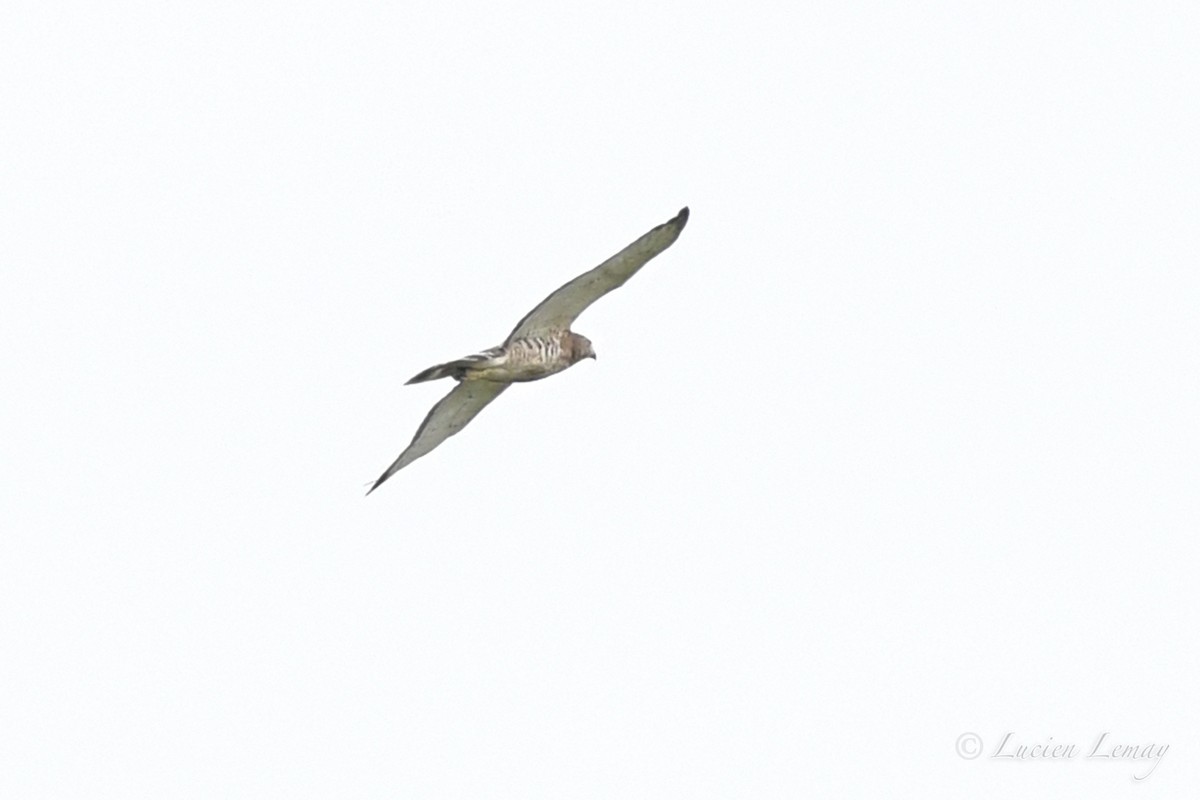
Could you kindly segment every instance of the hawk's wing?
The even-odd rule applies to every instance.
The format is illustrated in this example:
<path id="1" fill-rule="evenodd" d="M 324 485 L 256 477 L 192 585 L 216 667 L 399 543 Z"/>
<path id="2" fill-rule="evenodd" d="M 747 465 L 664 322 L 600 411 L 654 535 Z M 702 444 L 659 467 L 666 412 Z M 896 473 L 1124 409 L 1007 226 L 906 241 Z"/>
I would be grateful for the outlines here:
<path id="1" fill-rule="evenodd" d="M 368 495 L 392 475 L 418 458 L 432 451 L 446 439 L 462 430 L 483 408 L 502 393 L 511 384 L 482 380 L 463 380 L 434 406 L 423 421 L 409 446 L 367 491 Z"/>
<path id="2" fill-rule="evenodd" d="M 506 340 L 506 344 L 518 338 L 545 332 L 566 330 L 585 309 L 602 296 L 622 285 L 647 262 L 670 246 L 678 237 L 687 222 L 689 210 L 685 207 L 671 220 L 654 228 L 600 265 L 570 281 L 552 293 L 521 320 Z"/>

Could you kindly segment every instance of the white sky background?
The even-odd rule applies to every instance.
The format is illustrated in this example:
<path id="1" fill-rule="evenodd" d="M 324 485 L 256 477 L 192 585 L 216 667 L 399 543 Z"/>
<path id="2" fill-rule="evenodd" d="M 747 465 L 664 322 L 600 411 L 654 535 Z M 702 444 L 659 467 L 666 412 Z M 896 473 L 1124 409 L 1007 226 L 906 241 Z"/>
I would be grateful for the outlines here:
<path id="1" fill-rule="evenodd" d="M 1197 603 L 1200 445 L 1200 52 L 1195 4 L 644 4 L 589 4 L 6 4 L 0 15 L 0 312 L 4 384 L 0 486 L 0 797 L 409 797 L 414 798 L 1185 797 L 1200 781 Z M 403 385 L 420 368 L 497 343 L 549 291 L 687 206 L 693 217 L 677 244 L 578 320 L 600 358 L 503 396 L 460 435 L 363 498 L 449 384 Z M 1023 743 L 1076 743 L 1075 759 L 1018 763 L 988 757 L 1007 731 Z M 1170 745 L 1156 767 L 1084 759 L 1103 731 L 1111 744 Z M 981 736 L 985 757 L 964 761 L 954 746 L 965 731 Z"/>

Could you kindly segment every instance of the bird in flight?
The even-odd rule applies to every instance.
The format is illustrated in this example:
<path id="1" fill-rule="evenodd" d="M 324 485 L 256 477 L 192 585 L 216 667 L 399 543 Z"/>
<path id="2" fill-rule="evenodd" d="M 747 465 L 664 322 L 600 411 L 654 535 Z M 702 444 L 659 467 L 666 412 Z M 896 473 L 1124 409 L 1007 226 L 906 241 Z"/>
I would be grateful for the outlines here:
<path id="1" fill-rule="evenodd" d="M 462 430 L 481 410 L 514 383 L 539 380 L 562 371 L 586 358 L 596 359 L 592 344 L 586 337 L 569 330 L 575 319 L 596 300 L 622 285 L 646 263 L 669 247 L 678 237 L 688 220 L 689 210 L 685 207 L 671 220 L 654 228 L 595 268 L 580 275 L 554 291 L 523 318 L 500 346 L 428 368 L 406 382 L 410 384 L 450 377 L 458 384 L 430 410 L 409 445 L 368 490 L 368 495 L 399 470 L 431 451 L 448 438 Z"/>

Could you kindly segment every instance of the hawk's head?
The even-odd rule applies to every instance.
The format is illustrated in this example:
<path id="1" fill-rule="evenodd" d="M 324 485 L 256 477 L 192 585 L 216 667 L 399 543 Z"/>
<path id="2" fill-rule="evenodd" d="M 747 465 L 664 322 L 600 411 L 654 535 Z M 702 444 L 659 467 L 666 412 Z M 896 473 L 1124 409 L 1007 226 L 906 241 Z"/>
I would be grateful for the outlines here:
<path id="1" fill-rule="evenodd" d="M 571 351 L 571 360 L 573 364 L 586 358 L 596 359 L 596 355 L 593 348 L 591 341 L 585 337 L 576 333 L 572 332 L 569 335 L 569 344 Z"/>

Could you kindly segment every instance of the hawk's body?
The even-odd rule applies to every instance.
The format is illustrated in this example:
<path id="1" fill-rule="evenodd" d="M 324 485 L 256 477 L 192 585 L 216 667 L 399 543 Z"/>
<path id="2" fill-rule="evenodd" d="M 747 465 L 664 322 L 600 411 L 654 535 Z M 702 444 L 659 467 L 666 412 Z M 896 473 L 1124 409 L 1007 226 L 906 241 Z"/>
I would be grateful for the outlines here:
<path id="1" fill-rule="evenodd" d="M 459 380 L 486 380 L 506 383 L 535 381 L 562 371 L 585 358 L 594 356 L 590 342 L 584 337 L 569 331 L 560 331 L 544 335 L 523 337 L 509 342 L 504 345 L 427 369 L 410 379 L 407 384 L 417 383 L 449 376 Z"/>
<path id="2" fill-rule="evenodd" d="M 624 283 L 646 263 L 673 243 L 687 222 L 689 209 L 683 208 L 675 218 L 653 229 L 596 268 L 582 274 L 556 290 L 524 317 L 501 346 L 426 369 L 409 380 L 410 384 L 451 377 L 459 384 L 433 407 L 419 428 L 411 443 L 371 487 L 368 494 L 399 470 L 433 449 L 467 425 L 480 411 L 513 383 L 539 380 L 562 371 L 586 358 L 595 358 L 591 341 L 570 330 L 571 323 L 593 302 Z"/>

